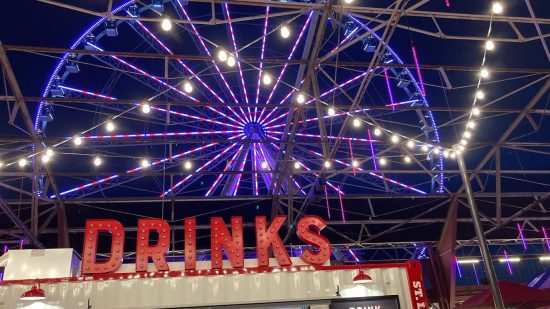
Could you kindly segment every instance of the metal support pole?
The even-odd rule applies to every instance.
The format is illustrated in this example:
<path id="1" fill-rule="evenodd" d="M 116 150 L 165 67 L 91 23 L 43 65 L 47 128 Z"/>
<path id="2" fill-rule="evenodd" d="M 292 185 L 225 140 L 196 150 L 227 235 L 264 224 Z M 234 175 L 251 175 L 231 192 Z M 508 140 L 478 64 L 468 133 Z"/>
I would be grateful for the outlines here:
<path id="1" fill-rule="evenodd" d="M 470 208 L 471 214 L 483 261 L 487 272 L 488 278 L 492 291 L 493 299 L 495 304 L 495 308 L 500 309 L 505 309 L 504 305 L 498 284 L 490 253 L 488 247 L 485 236 L 478 213 L 477 206 L 473 195 L 473 191 L 471 186 L 462 152 L 456 156 L 468 201 Z"/>

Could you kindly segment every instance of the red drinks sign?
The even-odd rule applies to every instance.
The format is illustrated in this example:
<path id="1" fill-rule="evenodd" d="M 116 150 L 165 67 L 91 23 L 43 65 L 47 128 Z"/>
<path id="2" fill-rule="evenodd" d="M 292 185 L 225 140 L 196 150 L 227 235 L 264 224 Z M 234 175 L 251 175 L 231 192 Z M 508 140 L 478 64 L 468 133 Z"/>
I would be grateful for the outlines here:
<path id="1" fill-rule="evenodd" d="M 115 220 L 87 220 L 85 233 L 82 263 L 82 274 L 112 273 L 118 270 L 123 261 L 125 232 L 122 224 Z M 136 247 L 136 272 L 146 272 L 150 258 L 158 271 L 169 271 L 169 266 L 165 258 L 170 242 L 170 227 L 167 221 L 160 219 L 140 219 L 138 223 Z M 231 218 L 231 232 L 221 217 L 211 217 L 211 269 L 222 269 L 223 250 L 233 268 L 244 268 L 244 253 L 242 217 L 236 216 Z M 265 216 L 256 216 L 255 221 L 255 229 L 258 267 L 264 267 L 269 266 L 269 249 L 271 248 L 274 256 L 279 266 L 291 266 L 292 262 L 278 232 L 286 220 L 286 216 L 277 216 L 268 227 Z M 307 249 L 299 256 L 303 261 L 311 265 L 322 265 L 330 259 L 331 251 L 330 242 L 319 232 L 327 226 L 324 220 L 316 216 L 306 216 L 299 220 L 296 229 L 296 234 L 301 241 L 314 247 L 316 250 Z M 196 223 L 195 218 L 185 218 L 184 223 L 184 242 L 185 270 L 196 270 Z M 100 262 L 96 261 L 98 237 L 99 232 L 106 232 L 111 234 L 111 251 L 108 260 Z M 149 240 L 152 232 L 159 234 L 157 244 L 151 245 Z"/>

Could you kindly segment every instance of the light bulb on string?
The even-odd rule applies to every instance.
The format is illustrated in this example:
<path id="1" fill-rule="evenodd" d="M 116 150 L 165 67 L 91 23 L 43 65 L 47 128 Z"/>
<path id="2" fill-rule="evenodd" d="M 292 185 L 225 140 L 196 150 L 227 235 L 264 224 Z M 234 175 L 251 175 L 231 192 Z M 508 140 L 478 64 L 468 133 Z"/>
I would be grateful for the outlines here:
<path id="1" fill-rule="evenodd" d="M 345 0 L 343 1 L 347 4 L 349 4 L 353 3 L 354 0 Z"/>
<path id="2" fill-rule="evenodd" d="M 149 114 L 151 111 L 151 106 L 147 103 L 143 103 L 141 107 L 141 111 L 145 114 Z"/>
<path id="3" fill-rule="evenodd" d="M 483 78 L 487 78 L 489 77 L 489 73 L 488 69 L 484 68 L 483 67 L 480 71 L 480 76 Z"/>
<path id="4" fill-rule="evenodd" d="M 329 107 L 327 111 L 328 116 L 332 116 L 331 117 L 335 115 L 335 113 L 336 113 L 334 108 L 333 107 Z"/>
<path id="5" fill-rule="evenodd" d="M 192 168 L 192 164 L 191 161 L 188 160 L 184 162 L 184 169 L 186 170 L 190 170 Z"/>
<path id="6" fill-rule="evenodd" d="M 470 129 L 472 129 L 476 127 L 476 123 L 474 121 L 470 121 L 467 123 L 467 127 Z"/>
<path id="7" fill-rule="evenodd" d="M 383 157 L 379 158 L 379 163 L 381 166 L 385 166 L 387 163 L 387 159 Z"/>
<path id="8" fill-rule="evenodd" d="M 462 145 L 459 145 L 457 146 L 458 150 L 463 151 L 465 150 L 465 146 L 461 144 Z"/>
<path id="9" fill-rule="evenodd" d="M 264 161 L 262 162 L 261 163 L 261 168 L 263 169 L 267 169 L 268 167 L 268 162 Z"/>
<path id="10" fill-rule="evenodd" d="M 358 167 L 359 166 L 359 162 L 357 160 L 353 160 L 352 162 L 352 166 L 354 167 Z"/>
<path id="11" fill-rule="evenodd" d="M 226 62 L 228 59 L 228 53 L 223 49 L 219 49 L 217 53 L 217 57 L 220 62 Z"/>
<path id="12" fill-rule="evenodd" d="M 358 118 L 354 118 L 353 121 L 353 126 L 357 128 L 361 126 L 361 122 Z"/>
<path id="13" fill-rule="evenodd" d="M 476 98 L 481 100 L 482 99 L 486 98 L 485 97 L 485 93 L 481 90 L 478 90 L 476 93 Z"/>
<path id="14" fill-rule="evenodd" d="M 106 126 L 105 126 L 107 131 L 109 132 L 113 132 L 115 130 L 115 126 L 113 122 L 114 121 L 109 120 L 106 124 Z"/>
<path id="15" fill-rule="evenodd" d="M 301 167 L 300 162 L 296 161 L 294 164 L 294 168 L 296 169 L 300 169 Z"/>
<path id="16" fill-rule="evenodd" d="M 433 151 L 433 152 L 435 155 L 439 155 L 440 151 L 439 147 L 435 147 Z"/>
<path id="17" fill-rule="evenodd" d="M 326 168 L 330 168 L 331 166 L 331 162 L 329 160 L 325 160 L 324 163 L 324 167 Z"/>
<path id="18" fill-rule="evenodd" d="M 48 163 L 50 161 L 51 157 L 45 154 L 43 155 L 42 155 L 41 159 L 44 164 Z"/>
<path id="19" fill-rule="evenodd" d="M 161 25 L 162 29 L 165 31 L 170 31 L 172 28 L 172 23 L 170 19 L 166 17 L 162 20 Z"/>
<path id="20" fill-rule="evenodd" d="M 428 152 L 430 147 L 426 144 L 425 144 L 421 146 L 421 150 L 424 152 Z"/>
<path id="21" fill-rule="evenodd" d="M 45 152 L 45 155 L 49 157 L 52 157 L 54 155 L 54 151 L 50 148 L 47 148 Z"/>
<path id="22" fill-rule="evenodd" d="M 1 169 L 4 165 L 3 161 L 0 161 L 0 167 Z"/>
<path id="23" fill-rule="evenodd" d="M 490 51 L 494 50 L 495 46 L 495 44 L 493 40 L 490 39 L 486 41 L 485 46 L 486 50 Z"/>
<path id="24" fill-rule="evenodd" d="M 465 131 L 463 135 L 464 135 L 464 137 L 468 139 L 471 138 L 471 132 L 467 131 Z"/>
<path id="25" fill-rule="evenodd" d="M 379 128 L 375 128 L 374 131 L 374 135 L 376 136 L 380 136 L 382 134 L 382 130 Z"/>
<path id="26" fill-rule="evenodd" d="M 81 145 L 83 141 L 81 137 L 79 136 L 75 136 L 73 139 L 73 141 L 74 145 L 79 146 Z"/>
<path id="27" fill-rule="evenodd" d="M 296 102 L 300 104 L 306 103 L 305 102 L 306 98 L 304 94 L 302 93 L 298 93 L 296 97 Z"/>
<path id="28" fill-rule="evenodd" d="M 273 80 L 270 74 L 266 73 L 264 73 L 262 77 L 262 81 L 264 85 L 269 85 L 271 84 Z"/>
<path id="29" fill-rule="evenodd" d="M 183 89 L 185 93 L 189 93 L 188 94 L 193 92 L 193 85 L 189 80 L 185 80 L 183 83 Z"/>
<path id="30" fill-rule="evenodd" d="M 413 140 L 409 140 L 408 142 L 407 140 L 407 146 L 408 148 L 413 149 L 415 146 L 415 142 Z"/>
<path id="31" fill-rule="evenodd" d="M 395 134 L 391 136 L 391 142 L 395 144 L 397 144 L 399 142 L 400 138 L 398 135 Z"/>
<path id="32" fill-rule="evenodd" d="M 142 159 L 140 164 L 142 168 L 146 168 L 149 167 L 150 163 L 148 159 Z"/>
<path id="33" fill-rule="evenodd" d="M 462 139 L 460 142 L 461 145 L 464 146 L 468 144 L 466 143 L 468 143 L 466 139 Z"/>
<path id="34" fill-rule="evenodd" d="M 495 14 L 501 14 L 503 12 L 503 8 L 502 4 L 498 1 L 494 1 L 492 5 L 492 12 Z"/>
<path id="35" fill-rule="evenodd" d="M 472 114 L 475 116 L 479 116 L 480 114 L 480 109 L 476 107 L 475 106 L 472 110 Z M 475 128 L 475 123 L 474 126 Z"/>
<path id="36" fill-rule="evenodd" d="M 451 152 L 449 156 L 451 156 L 449 157 L 453 159 L 456 158 L 456 153 L 455 152 Z"/>
<path id="37" fill-rule="evenodd" d="M 19 167 L 25 167 L 28 163 L 27 159 L 26 158 L 22 158 L 18 160 L 18 163 Z"/>
<path id="38" fill-rule="evenodd" d="M 230 67 L 234 67 L 236 63 L 236 60 L 234 56 L 229 56 L 227 59 L 227 65 Z"/>
<path id="39" fill-rule="evenodd" d="M 444 150 L 443 152 L 443 156 L 446 158 L 450 157 L 449 156 L 449 151 L 448 150 Z"/>
<path id="40" fill-rule="evenodd" d="M 281 37 L 286 39 L 287 38 L 290 36 L 290 30 L 288 26 L 287 25 L 283 25 L 280 29 L 280 33 Z"/>
<path id="41" fill-rule="evenodd" d="M 409 163 L 413 160 L 408 156 L 404 156 L 403 159 L 405 163 Z"/>
<path id="42" fill-rule="evenodd" d="M 97 167 L 101 165 L 102 163 L 102 159 L 100 158 L 102 157 L 96 156 L 93 161 L 93 164 Z"/>

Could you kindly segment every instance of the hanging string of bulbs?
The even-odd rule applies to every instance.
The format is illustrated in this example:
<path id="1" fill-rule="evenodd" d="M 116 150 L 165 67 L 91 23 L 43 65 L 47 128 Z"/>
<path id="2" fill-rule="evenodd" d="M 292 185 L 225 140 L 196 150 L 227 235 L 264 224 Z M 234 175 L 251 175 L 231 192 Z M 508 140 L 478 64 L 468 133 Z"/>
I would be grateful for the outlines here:
<path id="1" fill-rule="evenodd" d="M 328 103 L 317 98 L 323 105 L 327 106 L 327 116 L 332 117 L 343 113 L 353 118 L 351 123 L 353 127 L 358 128 L 364 123 L 373 127 L 373 132 L 376 137 L 387 136 L 393 145 L 402 143 L 409 149 L 415 149 L 418 145 L 424 154 L 431 151 L 436 155 L 441 155 L 445 158 L 453 158 L 465 150 L 473 135 L 473 131 L 477 125 L 475 119 L 482 113 L 476 102 L 485 98 L 485 93 L 481 88 L 481 80 L 489 78 L 490 72 L 486 66 L 487 52 L 495 50 L 495 43 L 491 38 L 492 23 L 494 14 L 502 14 L 504 7 L 500 1 L 493 1 L 491 8 L 491 16 L 483 56 L 476 86 L 471 110 L 468 116 L 464 130 L 458 143 L 449 147 L 426 143 L 385 128 L 344 111 L 340 111 Z M 107 132 L 112 132 L 116 130 L 115 119 L 139 106 L 142 113 L 149 114 L 153 109 L 147 101 L 107 120 L 68 139 L 42 151 L 31 154 L 14 162 L 8 163 L 0 162 L 0 168 L 16 164 L 22 168 L 28 165 L 30 159 L 36 156 L 40 156 L 42 163 L 46 164 L 51 161 L 55 153 L 54 148 L 72 140 L 73 146 L 81 146 L 83 142 L 82 134 L 90 131 L 100 126 L 104 126 Z M 218 61 L 226 64 L 230 67 L 234 67 L 237 62 L 236 56 L 222 48 L 218 48 L 216 55 Z M 295 102 L 300 105 L 312 102 L 313 98 L 291 85 L 287 85 L 293 89 Z M 287 40 L 292 34 L 287 22 L 279 25 L 274 31 L 278 29 L 280 37 Z M 194 88 L 193 84 L 189 79 L 185 79 L 181 84 L 182 91 L 188 94 L 193 92 Z M 169 32 L 172 28 L 172 23 L 169 17 L 165 17 L 161 23 L 162 30 Z M 273 84 L 273 77 L 267 72 L 262 72 L 262 83 L 267 86 Z M 102 156 L 95 156 L 92 161 L 93 165 L 98 168 L 103 162 Z M 140 164 L 143 168 L 150 166 L 150 159 L 142 158 Z M 187 170 L 192 168 L 192 161 L 186 160 L 183 167 Z M 387 165 L 387 158 L 382 157 L 378 158 L 380 165 Z M 409 156 L 404 155 L 403 160 L 407 164 L 412 161 Z M 353 0 L 345 0 L 345 4 L 351 4 Z M 329 161 L 325 161 L 323 166 L 326 166 Z"/>

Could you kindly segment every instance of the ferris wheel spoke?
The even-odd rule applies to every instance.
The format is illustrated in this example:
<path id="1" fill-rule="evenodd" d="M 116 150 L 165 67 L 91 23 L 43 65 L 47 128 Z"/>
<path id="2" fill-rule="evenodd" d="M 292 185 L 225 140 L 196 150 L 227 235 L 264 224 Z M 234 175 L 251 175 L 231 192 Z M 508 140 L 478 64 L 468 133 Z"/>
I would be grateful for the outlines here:
<path id="1" fill-rule="evenodd" d="M 222 195 L 235 196 L 238 190 L 242 177 L 242 173 L 235 174 L 229 175 L 228 180 L 222 191 Z M 235 165 L 233 168 L 236 167 L 236 171 L 242 172 L 245 167 L 246 161 L 248 157 L 250 147 L 248 144 L 248 147 L 241 155 L 237 157 L 237 162 L 236 160 Z M 245 156 L 242 158 L 240 157 Z"/>
<path id="2" fill-rule="evenodd" d="M 226 172 L 232 167 L 233 163 L 235 160 L 240 154 L 244 146 L 245 145 L 241 145 L 240 147 L 231 158 L 227 163 L 222 173 L 218 175 L 216 179 L 209 189 L 205 195 L 205 196 L 209 196 L 213 194 L 213 193 L 218 187 L 222 180 L 226 174 L 225 172 Z"/>
<path id="3" fill-rule="evenodd" d="M 235 37 L 235 33 L 233 28 L 233 24 L 231 20 L 231 17 L 228 5 L 227 2 L 223 3 L 224 11 L 224 12 L 228 21 L 228 27 L 230 31 L 230 35 L 236 59 L 237 59 L 237 66 L 241 83 L 243 94 L 244 99 L 245 97 L 245 101 L 247 104 L 249 103 L 248 96 L 244 79 L 241 66 L 241 63 L 239 59 L 238 49 Z M 250 109 L 248 109 L 249 114 L 250 118 L 249 120 L 252 121 L 252 116 L 250 113 Z"/>
<path id="4" fill-rule="evenodd" d="M 210 165 L 237 145 L 236 143 L 235 143 L 227 147 L 213 158 L 202 165 L 193 172 L 198 173 Z M 160 197 L 163 198 L 167 195 L 171 193 L 177 188 L 191 179 L 196 174 L 190 174 L 171 187 L 171 188 L 162 193 Z M 241 135 L 235 136 L 229 139 L 231 139 L 242 136 L 242 133 Z"/>
<path id="5" fill-rule="evenodd" d="M 226 134 L 241 133 L 243 130 L 210 130 L 208 131 L 198 131 L 176 132 L 169 132 L 147 133 L 137 133 L 123 134 L 101 135 L 85 135 L 80 137 L 83 139 L 93 140 L 112 139 L 145 138 L 160 137 L 158 138 L 170 137 L 193 136 L 220 134 Z"/>
<path id="6" fill-rule="evenodd" d="M 204 117 L 200 116 L 191 115 L 187 113 L 180 112 L 172 110 L 169 111 L 169 113 L 173 115 L 180 116 L 184 117 L 201 121 L 204 121 L 228 127 L 235 128 L 239 129 L 242 128 L 242 124 L 240 125 L 235 125 L 228 123 L 219 121 Z M 163 108 L 155 107 L 150 107 L 151 109 L 156 110 L 163 112 L 167 112 L 167 110 Z M 229 116 L 223 113 L 222 112 L 222 116 L 224 116 L 224 118 L 228 118 Z"/>
<path id="7" fill-rule="evenodd" d="M 178 158 L 184 156 L 194 153 L 198 151 L 203 150 L 216 145 L 220 143 L 211 143 L 207 145 L 202 146 L 168 157 L 155 161 L 154 161 L 145 167 L 140 166 L 129 170 L 124 173 L 127 174 L 132 174 L 139 171 L 143 170 L 145 168 L 149 168 Z M 105 177 L 95 181 L 69 189 L 60 193 L 59 196 L 64 196 L 68 194 L 92 187 L 96 186 L 102 183 L 108 182 L 119 177 L 123 176 L 125 174 L 115 174 L 108 177 Z M 54 195 L 49 198 L 55 198 L 56 196 Z"/>
<path id="8" fill-rule="evenodd" d="M 263 62 L 265 54 L 265 49 L 267 34 L 269 15 L 270 7 L 266 5 L 266 16 L 264 21 L 262 41 L 261 46 L 260 61 L 258 75 L 258 80 L 256 92 L 256 98 L 255 103 L 258 104 L 259 102 L 260 90 L 261 82 L 263 71 Z M 257 113 L 258 112 L 257 107 L 254 107 L 254 121 L 258 121 L 259 119 Z"/>
<path id="9" fill-rule="evenodd" d="M 292 59 L 303 36 L 310 22 L 313 15 L 314 11 L 311 11 L 308 16 L 308 17 L 301 30 L 298 37 L 295 42 L 288 57 L 287 56 L 287 61 L 291 60 Z M 266 101 L 266 104 L 270 104 L 269 103 L 273 96 L 285 72 L 288 67 L 288 62 L 285 62 L 281 71 L 278 76 L 274 85 Z M 265 111 L 264 107 L 260 113 L 259 119 L 262 119 L 262 116 Z"/>
<path id="10" fill-rule="evenodd" d="M 199 41 L 205 53 L 210 57 L 212 56 L 209 49 L 200 35 L 197 29 L 193 23 L 192 23 L 187 11 L 186 11 L 184 7 L 181 3 L 180 0 L 176 0 L 177 4 L 176 9 L 179 15 L 180 9 L 183 14 L 183 17 L 190 22 L 189 24 L 193 32 Z M 232 98 L 233 98 L 234 102 L 238 104 L 239 102 L 236 97 L 224 76 L 219 67 L 214 59 L 212 59 L 211 62 L 216 70 L 218 75 L 227 89 Z M 232 107 L 228 107 L 235 115 L 237 117 L 241 119 L 240 115 L 233 111 Z M 239 107 L 242 113 L 245 114 L 243 110 Z M 243 122 L 247 122 L 244 119 Z"/>

